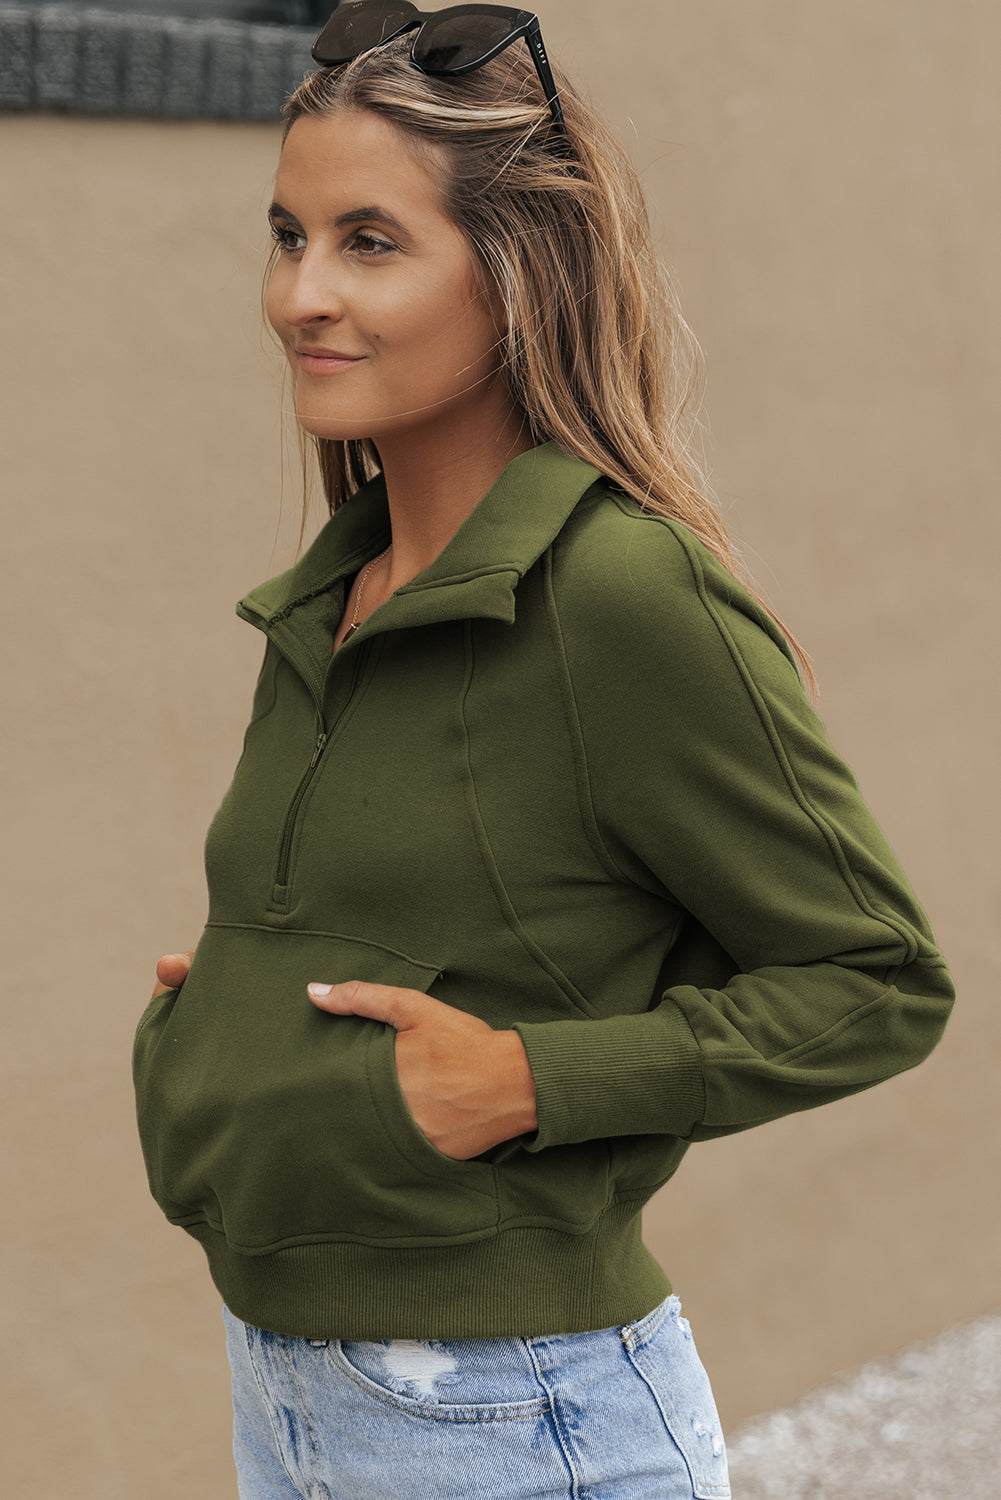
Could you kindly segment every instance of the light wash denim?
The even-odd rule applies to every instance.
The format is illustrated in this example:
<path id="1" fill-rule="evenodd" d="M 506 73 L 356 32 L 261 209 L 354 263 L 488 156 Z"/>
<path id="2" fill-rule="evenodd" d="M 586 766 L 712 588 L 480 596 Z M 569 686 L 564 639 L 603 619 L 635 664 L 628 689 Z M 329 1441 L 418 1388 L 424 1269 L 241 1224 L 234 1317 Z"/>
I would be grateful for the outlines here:
<path id="1" fill-rule="evenodd" d="M 677 1298 L 672 1296 L 635 1325 L 581 1334 L 509 1339 L 374 1342 L 318 1341 L 281 1336 L 246 1325 L 224 1310 L 234 1393 L 234 1444 L 241 1500 L 537 1500 L 694 1500 L 730 1500 L 725 1449 L 710 1385 Z"/>

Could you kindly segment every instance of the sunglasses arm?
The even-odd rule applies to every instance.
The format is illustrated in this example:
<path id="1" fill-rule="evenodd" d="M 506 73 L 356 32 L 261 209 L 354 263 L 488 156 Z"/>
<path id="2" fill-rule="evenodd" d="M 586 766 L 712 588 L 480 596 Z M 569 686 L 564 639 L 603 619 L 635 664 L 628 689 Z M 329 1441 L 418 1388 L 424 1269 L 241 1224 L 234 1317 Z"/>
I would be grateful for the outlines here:
<path id="1" fill-rule="evenodd" d="M 532 55 L 547 102 L 551 110 L 556 127 L 565 136 L 569 135 L 560 104 L 557 90 L 547 55 L 538 20 L 534 19 L 525 34 L 525 39 Z"/>

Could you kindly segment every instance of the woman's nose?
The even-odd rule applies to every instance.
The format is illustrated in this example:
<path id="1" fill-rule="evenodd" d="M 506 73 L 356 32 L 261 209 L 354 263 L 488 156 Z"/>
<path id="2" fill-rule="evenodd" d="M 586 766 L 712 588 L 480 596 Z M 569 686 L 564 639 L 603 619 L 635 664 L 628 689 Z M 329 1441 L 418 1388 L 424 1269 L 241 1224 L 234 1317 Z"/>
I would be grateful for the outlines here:
<path id="1" fill-rule="evenodd" d="M 340 321 L 344 314 L 344 300 L 340 281 L 329 261 L 307 251 L 292 269 L 292 275 L 282 288 L 284 295 L 280 307 L 281 316 L 290 325 L 301 326 L 320 320 Z"/>

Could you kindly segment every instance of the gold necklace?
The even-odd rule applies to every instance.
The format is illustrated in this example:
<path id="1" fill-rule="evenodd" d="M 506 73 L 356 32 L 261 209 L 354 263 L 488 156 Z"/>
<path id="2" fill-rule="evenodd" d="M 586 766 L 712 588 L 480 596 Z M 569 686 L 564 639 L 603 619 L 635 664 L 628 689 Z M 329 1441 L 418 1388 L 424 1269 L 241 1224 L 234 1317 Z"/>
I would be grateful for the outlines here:
<path id="1" fill-rule="evenodd" d="M 359 578 L 353 614 L 351 621 L 341 641 L 342 645 L 355 633 L 360 624 L 359 615 L 364 587 L 369 574 L 373 567 L 390 553 L 392 549 L 392 542 L 386 550 L 370 561 L 363 570 Z"/>

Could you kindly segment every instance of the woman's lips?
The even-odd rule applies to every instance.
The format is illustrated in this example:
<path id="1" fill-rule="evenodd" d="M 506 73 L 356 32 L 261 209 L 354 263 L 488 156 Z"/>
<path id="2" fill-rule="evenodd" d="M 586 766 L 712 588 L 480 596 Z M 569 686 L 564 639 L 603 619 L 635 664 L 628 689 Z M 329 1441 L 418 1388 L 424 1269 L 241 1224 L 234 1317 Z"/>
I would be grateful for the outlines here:
<path id="1" fill-rule="evenodd" d="M 322 375 L 335 373 L 346 370 L 361 362 L 363 356 L 352 356 L 336 351 L 300 349 L 296 350 L 303 372 Z"/>

